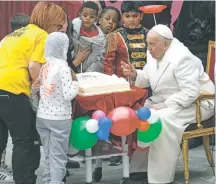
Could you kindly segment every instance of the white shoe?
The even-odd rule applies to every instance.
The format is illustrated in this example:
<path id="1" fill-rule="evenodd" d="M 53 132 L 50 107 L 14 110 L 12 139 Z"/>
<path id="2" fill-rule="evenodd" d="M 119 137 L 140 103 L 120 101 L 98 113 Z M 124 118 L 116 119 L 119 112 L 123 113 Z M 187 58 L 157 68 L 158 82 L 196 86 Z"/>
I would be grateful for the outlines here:
<path id="1" fill-rule="evenodd" d="M 0 174 L 0 183 L 6 183 L 4 184 L 9 183 L 14 183 L 13 177 L 14 176 L 6 171 L 2 171 L 1 169 Z"/>

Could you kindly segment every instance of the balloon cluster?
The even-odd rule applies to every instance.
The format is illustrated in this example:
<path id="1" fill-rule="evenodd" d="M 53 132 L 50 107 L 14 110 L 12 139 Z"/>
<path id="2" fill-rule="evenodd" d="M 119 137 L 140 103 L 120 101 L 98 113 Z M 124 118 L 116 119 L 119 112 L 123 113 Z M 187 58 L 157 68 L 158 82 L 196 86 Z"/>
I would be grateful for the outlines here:
<path id="1" fill-rule="evenodd" d="M 92 118 L 92 119 L 87 116 L 81 117 L 76 118 L 73 122 L 72 125 L 72 129 L 70 135 L 70 143 L 73 147 L 74 148 L 80 150 L 84 150 L 88 149 L 92 147 L 97 143 L 98 139 L 101 140 L 107 140 L 110 134 L 110 129 L 112 126 L 112 121 L 108 118 L 107 118 L 105 113 L 100 110 L 98 110 L 93 113 Z"/>
<path id="2" fill-rule="evenodd" d="M 137 134 L 138 146 L 143 148 L 147 147 L 154 141 L 158 138 L 161 132 L 162 128 L 162 124 L 160 119 L 156 110 L 152 109 L 148 109 L 150 108 L 144 106 L 144 107 L 139 108 L 136 112 L 138 117 L 139 117 L 140 121 L 138 128 Z"/>
<path id="3" fill-rule="evenodd" d="M 118 107 L 109 112 L 107 115 L 102 111 L 100 110 L 95 111 L 92 115 L 92 118 L 86 116 L 82 117 L 79 117 L 74 120 L 72 124 L 72 128 L 70 136 L 70 143 L 75 149 L 80 150 L 84 150 L 88 149 L 92 147 L 96 144 L 98 140 L 107 140 L 111 132 L 113 134 L 117 136 L 127 136 L 137 130 L 138 147 L 147 147 L 156 139 L 157 139 L 160 134 L 162 129 L 162 125 L 158 115 L 156 111 L 145 106 L 140 108 L 136 111 L 128 107 Z"/>

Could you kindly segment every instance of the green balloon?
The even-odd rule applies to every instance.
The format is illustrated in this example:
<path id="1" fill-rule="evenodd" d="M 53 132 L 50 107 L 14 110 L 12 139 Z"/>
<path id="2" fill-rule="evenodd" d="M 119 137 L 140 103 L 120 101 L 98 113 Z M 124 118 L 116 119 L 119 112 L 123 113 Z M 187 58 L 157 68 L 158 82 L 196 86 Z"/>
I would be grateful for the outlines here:
<path id="1" fill-rule="evenodd" d="M 137 139 L 142 142 L 147 143 L 151 142 L 158 138 L 160 134 L 162 129 L 162 125 L 161 120 L 159 120 L 155 123 L 154 124 L 150 124 L 150 128 L 146 131 L 142 132 L 144 131 L 139 131 L 138 129 L 137 133 Z"/>
<path id="2" fill-rule="evenodd" d="M 86 123 L 90 118 L 86 116 L 84 117 L 80 117 L 75 119 L 72 123 L 72 129 L 70 135 L 70 143 L 75 149 L 80 150 L 85 150 L 91 148 L 97 143 L 98 139 L 97 135 L 95 134 L 89 133 L 86 129 Z"/>

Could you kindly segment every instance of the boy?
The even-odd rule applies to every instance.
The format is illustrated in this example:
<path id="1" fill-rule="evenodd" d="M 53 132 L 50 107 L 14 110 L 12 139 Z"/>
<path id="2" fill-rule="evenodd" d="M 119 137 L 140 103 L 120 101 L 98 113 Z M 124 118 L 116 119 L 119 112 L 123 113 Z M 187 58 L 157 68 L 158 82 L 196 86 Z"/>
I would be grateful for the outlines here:
<path id="1" fill-rule="evenodd" d="M 76 56 L 78 50 L 92 50 L 91 54 L 88 57 L 82 64 L 79 62 L 73 62 L 74 66 L 76 67 L 80 65 L 81 64 L 80 68 L 81 72 L 103 72 L 103 60 L 102 58 L 106 40 L 104 35 L 101 29 L 97 26 L 95 24 L 98 14 L 99 9 L 97 4 L 94 2 L 88 1 L 84 3 L 81 9 L 80 17 L 76 18 L 72 21 L 73 27 L 74 52 L 72 53 L 73 57 Z"/>
<path id="2" fill-rule="evenodd" d="M 139 24 L 142 19 L 142 14 L 139 8 L 137 3 L 132 1 L 124 1 L 121 6 L 122 19 L 123 27 L 117 30 L 116 33 L 111 34 L 108 40 L 107 49 L 104 60 L 104 73 L 111 75 L 115 74 L 120 77 L 124 77 L 124 76 L 121 70 L 121 61 L 128 63 L 132 63 L 134 67 L 138 69 L 142 69 L 146 62 L 146 52 L 147 48 L 146 39 L 147 30 Z"/>
<path id="3" fill-rule="evenodd" d="M 143 15 L 139 9 L 139 5 L 135 2 L 131 1 L 123 1 L 121 6 L 121 10 L 123 27 L 119 29 L 114 33 L 111 33 L 108 40 L 104 62 L 104 73 L 110 75 L 115 74 L 119 77 L 124 77 L 123 73 L 121 69 L 121 61 L 128 63 L 132 63 L 133 66 L 137 69 L 142 69 L 146 62 L 146 57 L 147 45 L 146 40 L 147 30 L 143 27 L 140 24 Z M 109 165 L 114 166 L 121 164 L 121 156 L 117 157 L 111 157 Z M 113 136 L 112 138 L 116 140 L 120 141 L 118 137 Z"/>
<path id="4" fill-rule="evenodd" d="M 17 14 L 13 17 L 12 18 L 10 21 L 10 27 L 12 32 L 22 27 L 24 27 L 28 25 L 30 20 L 30 17 L 28 15 L 20 13 Z"/>
<path id="5" fill-rule="evenodd" d="M 3 155 L 0 155 L 0 175 L 0 181 L 3 175 L 6 176 L 4 173 L 10 171 L 9 173 L 11 173 L 11 168 L 8 167 L 5 162 L 6 160 L 6 148 L 8 141 L 8 129 L 7 127 L 2 125 L 2 127 L 0 129 L 0 137 L 1 135 L 0 142 L 0 150 L 3 150 L 4 150 L 2 154 Z M 30 17 L 28 15 L 20 13 L 17 14 L 11 18 L 10 23 L 11 32 L 13 32 L 18 29 L 22 27 L 24 27 L 28 25 L 30 20 Z M 10 177 L 8 174 L 7 179 L 7 181 L 12 180 L 12 174 Z M 10 140 L 9 143 L 10 144 L 12 144 Z M 0 152 L 1 154 L 1 151 Z"/>

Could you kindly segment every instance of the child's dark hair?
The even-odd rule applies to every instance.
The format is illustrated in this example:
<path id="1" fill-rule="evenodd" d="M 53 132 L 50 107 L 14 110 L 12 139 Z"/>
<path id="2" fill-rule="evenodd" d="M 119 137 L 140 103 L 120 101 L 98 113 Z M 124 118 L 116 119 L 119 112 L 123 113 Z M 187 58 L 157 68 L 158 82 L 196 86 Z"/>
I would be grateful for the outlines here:
<path id="1" fill-rule="evenodd" d="M 108 6 L 104 8 L 101 13 L 100 17 L 104 17 L 103 16 L 107 11 L 112 10 L 116 12 L 117 14 L 117 28 L 119 28 L 120 27 L 121 15 L 120 11 L 116 8 L 111 6 Z"/>
<path id="2" fill-rule="evenodd" d="M 121 7 L 121 13 L 124 14 L 122 13 L 134 12 L 141 13 L 141 11 L 139 9 L 139 4 L 135 1 L 123 1 Z"/>
<path id="3" fill-rule="evenodd" d="M 92 9 L 96 11 L 96 15 L 98 15 L 99 9 L 98 5 L 94 2 L 92 1 L 86 1 L 88 2 L 84 2 L 81 8 L 80 12 L 82 12 L 84 8 L 87 8 Z"/>
<path id="4" fill-rule="evenodd" d="M 20 13 L 17 14 L 13 17 L 12 18 L 10 21 L 10 25 L 12 32 L 22 27 L 24 27 L 28 25 L 30 21 L 30 17 L 28 15 Z"/>

